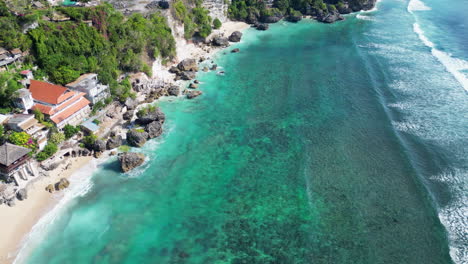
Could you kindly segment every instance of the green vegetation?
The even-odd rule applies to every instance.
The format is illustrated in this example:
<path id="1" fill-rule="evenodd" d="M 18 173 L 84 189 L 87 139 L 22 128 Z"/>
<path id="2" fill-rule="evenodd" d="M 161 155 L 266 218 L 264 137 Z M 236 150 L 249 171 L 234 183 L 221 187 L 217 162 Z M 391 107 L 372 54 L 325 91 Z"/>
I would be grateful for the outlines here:
<path id="1" fill-rule="evenodd" d="M 91 122 L 97 125 L 99 125 L 101 122 L 97 119 L 95 119 Z"/>
<path id="2" fill-rule="evenodd" d="M 14 132 L 8 137 L 8 141 L 13 144 L 34 150 L 37 148 L 37 144 L 34 141 L 30 135 L 25 132 Z"/>
<path id="3" fill-rule="evenodd" d="M 59 144 L 63 142 L 66 138 L 66 137 L 64 133 L 56 132 L 57 133 L 52 133 L 49 138 L 49 142 L 53 143 L 58 145 Z"/>
<path id="4" fill-rule="evenodd" d="M 77 134 L 80 130 L 80 128 L 78 127 L 67 124 L 67 125 L 64 126 L 63 131 L 66 139 L 68 139 L 72 137 Z"/>
<path id="5" fill-rule="evenodd" d="M 51 142 L 50 142 L 44 147 L 43 151 L 39 152 L 36 156 L 36 159 L 39 161 L 43 161 L 47 159 L 57 152 L 58 150 L 58 149 L 57 145 Z"/>
<path id="6" fill-rule="evenodd" d="M 4 143 L 5 134 L 5 130 L 4 126 L 0 124 L 0 145 Z"/>
<path id="7" fill-rule="evenodd" d="M 11 112 L 13 108 L 12 102 L 16 91 L 21 88 L 21 84 L 17 82 L 21 77 L 17 74 L 8 72 L 0 72 L 0 114 L 5 114 Z"/>
<path id="8" fill-rule="evenodd" d="M 136 99 L 136 94 L 132 91 L 132 87 L 128 78 L 125 78 L 122 82 L 110 86 L 110 90 L 113 95 L 117 100 L 121 102 L 126 102 L 124 101 L 128 98 Z"/>
<path id="9" fill-rule="evenodd" d="M 190 39 L 195 36 L 198 36 L 204 38 L 211 34 L 212 30 L 211 26 L 212 20 L 209 15 L 209 11 L 205 9 L 201 6 L 202 1 L 196 1 L 194 8 L 190 9 L 186 6 L 182 0 L 178 0 L 174 2 L 173 7 L 176 18 L 184 24 L 184 36 L 186 39 Z"/>
<path id="10" fill-rule="evenodd" d="M 137 117 L 141 117 L 145 115 L 150 112 L 152 112 L 154 111 L 158 108 L 157 105 L 149 105 L 141 109 L 137 112 Z"/>
<path id="11" fill-rule="evenodd" d="M 92 134 L 91 135 L 85 136 L 82 141 L 82 142 L 86 148 L 91 149 L 92 149 L 97 139 L 97 136 Z"/>
<path id="12" fill-rule="evenodd" d="M 127 145 L 122 145 L 117 149 L 121 152 L 126 152 L 130 151 L 131 147 Z"/>
<path id="13" fill-rule="evenodd" d="M 217 18 L 216 17 L 213 21 L 213 26 L 216 30 L 217 29 L 221 28 L 222 24 L 220 20 Z"/>

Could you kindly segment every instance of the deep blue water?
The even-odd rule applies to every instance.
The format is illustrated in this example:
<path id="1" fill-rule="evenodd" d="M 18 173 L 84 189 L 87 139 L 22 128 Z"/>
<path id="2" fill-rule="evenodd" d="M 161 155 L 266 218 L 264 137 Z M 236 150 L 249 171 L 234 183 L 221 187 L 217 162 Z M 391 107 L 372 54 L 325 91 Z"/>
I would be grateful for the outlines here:
<path id="1" fill-rule="evenodd" d="M 215 61 L 227 72 L 223 77 L 212 72 L 198 74 L 204 95 L 193 100 L 167 98 L 158 103 L 168 116 L 164 135 L 140 149 L 150 158 L 144 166 L 128 174 L 119 174 L 115 160 L 104 163 L 91 179 L 91 187 L 45 218 L 44 223 L 52 222 L 36 232 L 22 251 L 18 263 L 373 263 L 464 263 L 467 258 L 467 145 L 468 110 L 464 66 L 468 56 L 466 26 L 467 0 L 454 2 L 429 0 L 414 3 L 408 10 L 408 1 L 382 0 L 375 11 L 349 15 L 346 21 L 328 25 L 305 20 L 297 24 L 279 22 L 266 32 L 246 31 L 238 54 L 219 53 Z M 76 190 L 85 185 L 77 177 L 72 183 Z"/>

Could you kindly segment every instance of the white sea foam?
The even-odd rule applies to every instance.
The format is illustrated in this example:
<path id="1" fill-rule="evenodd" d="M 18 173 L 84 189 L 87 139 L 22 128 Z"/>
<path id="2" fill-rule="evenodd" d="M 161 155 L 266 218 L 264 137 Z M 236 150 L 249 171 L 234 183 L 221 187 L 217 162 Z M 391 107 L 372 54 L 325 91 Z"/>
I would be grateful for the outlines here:
<path id="1" fill-rule="evenodd" d="M 450 254 L 455 263 L 465 263 L 468 258 L 467 243 L 468 245 L 468 237 L 465 235 L 468 234 L 468 194 L 466 190 L 468 187 L 468 182 L 465 180 L 468 179 L 468 172 L 458 169 L 453 172 L 440 174 L 430 179 L 447 183 L 453 195 L 452 201 L 450 203 L 439 210 L 439 217 L 443 225 L 447 228 L 450 242 Z"/>
<path id="2" fill-rule="evenodd" d="M 374 19 L 373 17 L 365 15 L 357 14 L 356 17 L 357 18 L 361 20 L 373 21 Z"/>
<path id="3" fill-rule="evenodd" d="M 407 8 L 408 12 L 412 13 L 415 11 L 427 11 L 431 10 L 431 8 L 425 5 L 425 3 L 419 0 L 410 0 L 410 1 Z"/>
<path id="4" fill-rule="evenodd" d="M 91 175 L 95 172 L 99 164 L 103 163 L 106 159 L 101 159 L 99 160 L 91 160 L 88 164 L 72 175 L 69 179 L 71 183 L 69 188 L 62 194 L 57 194 L 63 196 L 53 209 L 46 213 L 33 227 L 23 241 L 18 254 L 13 264 L 17 264 L 24 263 L 31 252 L 42 240 L 48 229 L 58 218 L 63 211 L 70 206 L 72 200 L 78 197 L 84 196 L 92 187 Z"/>
<path id="5" fill-rule="evenodd" d="M 463 72 L 468 70 L 468 61 L 452 57 L 451 54 L 446 53 L 435 48 L 435 44 L 428 39 L 424 34 L 424 32 L 417 23 L 413 23 L 413 29 L 420 39 L 427 47 L 431 48 L 432 55 L 436 57 L 444 66 L 448 72 L 452 74 L 455 78 L 462 86 L 468 92 L 468 75 Z"/>

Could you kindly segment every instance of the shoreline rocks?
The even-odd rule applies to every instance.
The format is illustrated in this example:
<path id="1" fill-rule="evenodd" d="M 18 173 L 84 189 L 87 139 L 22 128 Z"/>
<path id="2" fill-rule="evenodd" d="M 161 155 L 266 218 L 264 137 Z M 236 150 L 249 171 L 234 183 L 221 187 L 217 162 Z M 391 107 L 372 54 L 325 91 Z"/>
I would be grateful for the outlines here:
<path id="1" fill-rule="evenodd" d="M 242 37 L 242 33 L 239 31 L 235 31 L 229 36 L 228 40 L 232 42 L 240 42 L 240 41 Z"/>
<path id="2" fill-rule="evenodd" d="M 146 142 L 148 137 L 148 133 L 143 130 L 135 129 L 131 129 L 133 130 L 128 131 L 126 135 L 127 135 L 127 141 L 128 145 L 136 147 L 143 147 Z"/>
<path id="3" fill-rule="evenodd" d="M 145 160 L 145 155 L 141 153 L 129 152 L 123 152 L 125 153 L 121 153 L 118 155 L 118 159 L 120 163 L 121 170 L 125 173 L 143 164 Z"/>

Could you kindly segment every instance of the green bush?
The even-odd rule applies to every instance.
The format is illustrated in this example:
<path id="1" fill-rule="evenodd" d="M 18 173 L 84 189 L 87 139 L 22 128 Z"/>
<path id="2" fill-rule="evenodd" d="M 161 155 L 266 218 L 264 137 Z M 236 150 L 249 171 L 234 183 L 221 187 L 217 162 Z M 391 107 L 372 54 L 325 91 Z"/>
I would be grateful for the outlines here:
<path id="1" fill-rule="evenodd" d="M 36 156 L 36 158 L 38 161 L 42 161 L 47 159 L 57 152 L 58 150 L 58 149 L 57 145 L 51 142 L 50 142 L 44 147 L 43 151 L 39 152 Z"/>
<path id="2" fill-rule="evenodd" d="M 85 147 L 90 149 L 93 148 L 94 145 L 97 139 L 97 136 L 92 134 L 92 135 L 85 136 L 82 141 L 82 143 L 83 143 Z"/>
<path id="3" fill-rule="evenodd" d="M 217 29 L 221 28 L 222 24 L 220 20 L 217 18 L 216 17 L 213 21 L 213 26 L 216 30 Z"/>
<path id="4" fill-rule="evenodd" d="M 37 145 L 34 141 L 30 135 L 25 132 L 14 132 L 8 137 L 8 141 L 13 144 L 16 145 L 28 148 L 35 150 L 37 146 Z"/>
<path id="5" fill-rule="evenodd" d="M 60 144 L 61 143 L 65 140 L 65 136 L 64 133 L 55 132 L 57 133 L 52 133 L 49 138 L 49 142 L 56 144 Z"/>
<path id="6" fill-rule="evenodd" d="M 64 126 L 63 131 L 66 139 L 68 139 L 72 137 L 77 134 L 80 130 L 80 128 L 68 124 Z"/>

